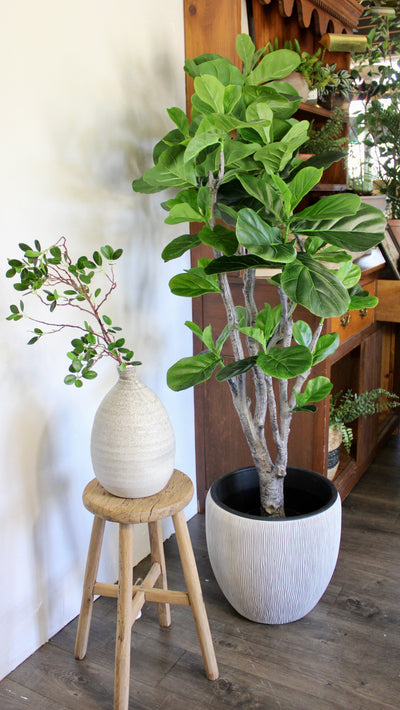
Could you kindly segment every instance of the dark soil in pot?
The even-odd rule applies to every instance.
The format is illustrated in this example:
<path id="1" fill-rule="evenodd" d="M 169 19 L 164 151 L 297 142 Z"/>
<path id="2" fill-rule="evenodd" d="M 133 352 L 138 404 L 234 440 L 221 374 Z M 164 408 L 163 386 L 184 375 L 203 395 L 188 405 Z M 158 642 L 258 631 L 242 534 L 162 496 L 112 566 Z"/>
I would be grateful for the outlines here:
<path id="1" fill-rule="evenodd" d="M 336 487 L 330 480 L 318 473 L 304 469 L 288 468 L 284 483 L 285 507 L 286 517 L 292 518 L 311 515 L 331 505 L 338 495 Z M 226 474 L 213 483 L 210 492 L 214 501 L 231 512 L 246 517 L 252 517 L 256 518 L 265 517 L 261 512 L 258 477 L 255 467 L 248 467 Z"/>

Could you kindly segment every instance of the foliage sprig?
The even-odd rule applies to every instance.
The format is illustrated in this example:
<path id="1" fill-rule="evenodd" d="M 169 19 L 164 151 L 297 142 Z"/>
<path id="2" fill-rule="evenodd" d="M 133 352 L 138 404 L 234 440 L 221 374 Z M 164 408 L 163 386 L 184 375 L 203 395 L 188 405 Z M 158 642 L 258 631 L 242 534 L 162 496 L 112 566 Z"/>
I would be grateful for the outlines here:
<path id="1" fill-rule="evenodd" d="M 35 239 L 34 248 L 24 243 L 19 244 L 23 257 L 8 259 L 9 268 L 6 273 L 7 278 L 16 279 L 13 286 L 23 296 L 18 304 L 11 304 L 7 321 L 17 321 L 25 318 L 36 324 L 28 344 L 32 345 L 44 336 L 68 329 L 78 330 L 77 334 L 71 341 L 72 349 L 67 352 L 67 356 L 70 361 L 68 372 L 64 379 L 65 383 L 81 387 L 84 380 L 94 379 L 97 375 L 95 367 L 99 360 L 106 356 L 113 358 L 123 371 L 127 365 L 138 365 L 142 363 L 133 360 L 134 351 L 126 346 L 125 338 L 121 336 L 121 328 L 113 324 L 111 317 L 103 313 L 103 308 L 116 286 L 116 282 L 113 265 L 121 256 L 124 250 L 106 245 L 93 252 L 92 257 L 80 256 L 76 261 L 72 260 L 67 247 L 66 239 L 63 237 L 50 247 L 43 249 L 39 241 Z M 67 307 L 79 310 L 84 316 L 83 323 L 45 321 L 27 313 L 24 299 L 29 296 L 36 296 L 43 305 L 52 313 L 57 310 L 57 314 Z M 103 279 L 104 285 L 99 286 L 99 276 Z"/>
<path id="2" fill-rule="evenodd" d="M 361 416 L 366 416 L 396 408 L 400 405 L 400 401 L 397 395 L 382 388 L 377 388 L 366 392 L 354 393 L 350 389 L 343 393 L 341 391 L 331 396 L 330 405 L 330 414 L 329 419 L 331 427 L 341 431 L 343 439 L 343 445 L 349 454 L 353 436 L 353 430 L 347 424 L 351 423 Z"/>

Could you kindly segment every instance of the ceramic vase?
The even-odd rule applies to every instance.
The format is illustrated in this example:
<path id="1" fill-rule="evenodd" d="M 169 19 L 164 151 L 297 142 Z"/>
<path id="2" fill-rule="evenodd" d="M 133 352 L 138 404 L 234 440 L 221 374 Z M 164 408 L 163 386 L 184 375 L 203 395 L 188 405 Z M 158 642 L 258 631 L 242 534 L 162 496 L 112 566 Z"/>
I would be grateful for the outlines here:
<path id="1" fill-rule="evenodd" d="M 150 496 L 162 490 L 168 482 L 174 468 L 175 446 L 175 438 L 167 412 L 157 395 L 137 377 L 136 368 L 128 366 L 124 372 L 119 371 L 119 379 L 102 401 L 96 413 L 92 429 L 91 444 L 91 454 L 93 466 L 96 477 L 105 489 L 116 496 L 134 498 Z"/>

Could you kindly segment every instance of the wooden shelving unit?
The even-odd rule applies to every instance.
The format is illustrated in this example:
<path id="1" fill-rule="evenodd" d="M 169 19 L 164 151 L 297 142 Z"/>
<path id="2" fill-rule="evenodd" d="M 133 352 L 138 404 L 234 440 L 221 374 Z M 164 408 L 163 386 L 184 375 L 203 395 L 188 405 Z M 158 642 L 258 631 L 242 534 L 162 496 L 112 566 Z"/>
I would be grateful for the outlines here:
<path id="1" fill-rule="evenodd" d="M 357 322 L 341 335 L 341 344 L 334 356 L 316 367 L 313 374 L 331 376 L 336 390 L 347 385 L 360 391 L 382 386 L 400 393 L 400 342 L 398 328 L 389 321 L 400 322 L 400 313 L 389 314 L 386 309 L 383 323 L 378 310 L 366 320 L 360 315 Z M 225 472 L 252 464 L 250 454 L 233 407 L 228 386 L 211 380 L 195 388 L 196 454 L 199 509 L 203 510 L 206 491 L 214 480 Z M 278 38 L 282 47 L 284 41 L 297 38 L 302 48 L 312 54 L 319 45 L 319 37 L 326 32 L 352 32 L 363 9 L 356 0 L 323 0 L 253 0 L 246 5 L 251 9 L 250 31 L 258 48 Z M 241 30 L 241 0 L 184 0 L 186 56 L 193 57 L 202 52 L 218 52 L 237 62 L 234 39 Z M 289 464 L 326 473 L 328 457 L 329 401 L 319 403 L 317 414 L 297 414 L 293 421 L 289 451 Z M 346 496 L 365 470 L 381 445 L 396 425 L 397 417 L 391 415 L 381 419 L 370 417 L 358 422 L 355 433 L 355 443 L 350 456 L 343 455 L 336 483 L 342 497 Z M 225 321 L 219 297 L 214 293 L 193 300 L 193 320 L 203 328 L 210 322 L 218 333 Z M 341 160 L 326 170 L 314 196 L 347 190 L 345 162 Z M 378 250 L 359 262 L 363 271 L 363 283 L 375 291 L 386 266 Z M 301 102 L 298 117 L 324 122 L 332 112 L 315 104 Z M 256 298 L 261 302 L 271 301 L 275 290 L 261 278 L 257 280 Z M 336 63 L 338 67 L 349 67 L 349 53 L 327 53 L 324 57 L 328 63 Z M 239 280 L 232 276 L 233 295 L 240 301 L 241 291 Z M 312 316 L 298 308 L 298 316 L 312 323 Z M 194 261 L 206 252 L 200 248 L 193 256 Z M 191 90 L 190 81 L 187 85 L 188 108 Z M 202 346 L 195 342 L 195 352 Z M 395 283 L 400 290 L 400 281 Z M 347 371 L 347 380 L 342 374 Z"/>

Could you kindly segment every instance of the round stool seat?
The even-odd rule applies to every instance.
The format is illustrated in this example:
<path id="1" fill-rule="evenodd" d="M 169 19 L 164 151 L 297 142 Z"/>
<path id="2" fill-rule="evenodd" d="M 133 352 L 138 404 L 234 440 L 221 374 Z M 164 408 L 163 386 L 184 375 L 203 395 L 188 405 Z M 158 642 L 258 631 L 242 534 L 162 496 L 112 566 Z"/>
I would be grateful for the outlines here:
<path id="1" fill-rule="evenodd" d="M 131 524 L 156 521 L 174 515 L 180 511 L 189 503 L 192 498 L 194 490 L 192 482 L 188 476 L 180 471 L 175 469 L 168 483 L 162 491 L 151 496 L 140 498 L 124 498 L 118 497 L 106 491 L 96 478 L 89 482 L 83 491 L 83 504 L 93 514 L 108 521 L 126 524 Z"/>

